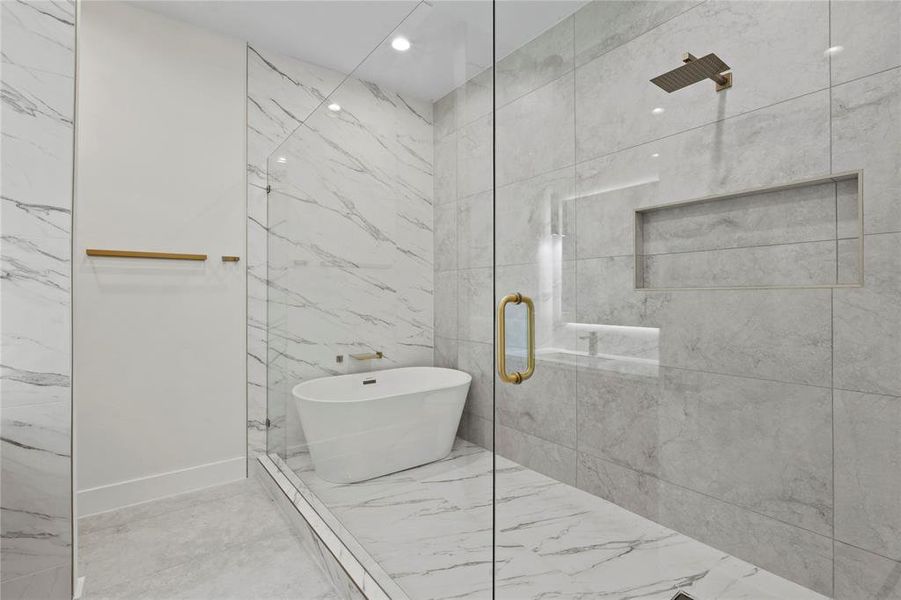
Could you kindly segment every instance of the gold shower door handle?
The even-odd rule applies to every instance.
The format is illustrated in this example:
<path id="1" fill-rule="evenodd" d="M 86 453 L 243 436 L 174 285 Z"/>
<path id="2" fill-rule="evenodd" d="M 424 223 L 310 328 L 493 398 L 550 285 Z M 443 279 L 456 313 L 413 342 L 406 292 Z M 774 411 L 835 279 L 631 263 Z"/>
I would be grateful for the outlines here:
<path id="1" fill-rule="evenodd" d="M 498 331 L 497 354 L 497 367 L 499 376 L 505 383 L 519 384 L 531 377 L 535 370 L 535 311 L 532 299 L 519 293 L 514 293 L 503 296 L 498 306 Z M 527 309 L 528 321 L 528 327 L 527 336 L 528 340 L 527 361 L 527 367 L 525 371 L 510 373 L 506 372 L 506 343 L 505 312 L 506 306 L 510 303 L 519 304 L 524 303 Z"/>

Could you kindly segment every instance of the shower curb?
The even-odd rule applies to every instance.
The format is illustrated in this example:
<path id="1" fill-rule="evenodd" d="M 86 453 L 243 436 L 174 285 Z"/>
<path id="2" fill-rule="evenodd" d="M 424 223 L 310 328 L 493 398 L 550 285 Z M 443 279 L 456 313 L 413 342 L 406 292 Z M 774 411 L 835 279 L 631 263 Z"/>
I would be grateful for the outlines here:
<path id="1" fill-rule="evenodd" d="M 326 507 L 319 502 L 299 479 L 284 464 L 279 457 L 260 455 L 258 459 L 259 466 L 258 475 L 277 498 L 286 515 L 300 531 L 309 550 L 320 562 L 321 566 L 345 600 L 410 600 L 407 595 L 357 542 Z M 344 539 L 351 540 L 350 544 L 345 544 Z"/>

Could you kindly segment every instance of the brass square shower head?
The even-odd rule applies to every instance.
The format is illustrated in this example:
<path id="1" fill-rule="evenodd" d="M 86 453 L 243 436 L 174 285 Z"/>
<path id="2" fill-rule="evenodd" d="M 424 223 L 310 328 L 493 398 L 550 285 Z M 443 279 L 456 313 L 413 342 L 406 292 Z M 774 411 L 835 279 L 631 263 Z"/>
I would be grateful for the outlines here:
<path id="1" fill-rule="evenodd" d="M 714 53 L 709 54 L 698 59 L 689 53 L 684 53 L 683 58 L 684 65 L 649 80 L 665 91 L 671 93 L 705 79 L 712 79 L 716 84 L 716 92 L 732 87 L 732 74 L 729 66 Z"/>

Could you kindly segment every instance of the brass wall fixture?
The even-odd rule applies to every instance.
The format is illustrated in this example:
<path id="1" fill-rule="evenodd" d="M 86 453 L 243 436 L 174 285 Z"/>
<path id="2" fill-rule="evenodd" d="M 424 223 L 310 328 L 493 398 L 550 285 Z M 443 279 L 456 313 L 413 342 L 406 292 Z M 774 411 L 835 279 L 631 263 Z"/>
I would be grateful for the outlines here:
<path id="1" fill-rule="evenodd" d="M 174 253 L 164 252 L 133 251 L 119 250 L 92 249 L 86 249 L 87 256 L 102 257 L 133 258 L 175 260 L 200 261 L 207 261 L 207 254 L 201 254 Z"/>
<path id="2" fill-rule="evenodd" d="M 535 311 L 532 299 L 519 293 L 512 293 L 503 297 L 498 306 L 497 366 L 500 379 L 506 383 L 519 384 L 531 377 L 535 370 Z M 528 321 L 527 340 L 528 345 L 527 354 L 527 367 L 525 371 L 510 373 L 506 372 L 506 331 L 505 316 L 506 307 L 509 303 L 526 305 Z"/>
<path id="3" fill-rule="evenodd" d="M 384 358 L 383 352 L 379 351 L 374 353 L 360 354 L 350 354 L 350 357 L 356 360 L 365 360 L 380 359 Z"/>
<path id="4" fill-rule="evenodd" d="M 698 58 L 689 53 L 683 53 L 683 59 L 684 65 L 649 80 L 665 91 L 671 93 L 705 79 L 710 79 L 714 81 L 716 91 L 721 91 L 732 87 L 733 77 L 729 66 L 714 53 Z"/>
<path id="5" fill-rule="evenodd" d="M 238 256 L 224 255 L 221 258 L 222 262 L 237 262 L 241 259 Z"/>

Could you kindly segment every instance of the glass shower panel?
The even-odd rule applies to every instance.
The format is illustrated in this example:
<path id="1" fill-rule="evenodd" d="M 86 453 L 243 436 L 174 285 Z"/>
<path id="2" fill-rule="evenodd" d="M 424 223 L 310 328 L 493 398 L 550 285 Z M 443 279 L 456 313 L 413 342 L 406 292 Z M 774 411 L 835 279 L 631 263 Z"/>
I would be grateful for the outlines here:
<path id="1" fill-rule="evenodd" d="M 391 596 L 416 598 L 490 597 L 492 584 L 491 295 L 491 215 L 491 90 L 492 14 L 490 2 L 411 3 L 411 11 L 336 87 L 268 159 L 269 455 Z M 471 300 L 482 308 L 465 329 L 458 326 L 458 313 L 469 310 Z M 469 281 L 464 301 L 458 281 Z M 463 221 L 481 229 L 459 228 Z"/>
<path id="2" fill-rule="evenodd" d="M 892 458 L 899 451 L 897 363 L 901 358 L 896 209 L 901 161 L 901 85 L 896 2 L 596 2 L 570 4 L 553 25 L 523 44 L 516 41 L 529 11 L 562 10 L 568 3 L 511 1 L 496 4 L 495 125 L 495 305 L 518 293 L 498 314 L 506 372 L 495 377 L 496 471 L 496 597 L 674 597 L 680 590 L 694 598 L 876 598 L 896 584 L 901 474 Z M 534 303 L 534 327 L 529 324 L 526 298 Z M 861 30 L 884 31 L 864 41 Z"/>

